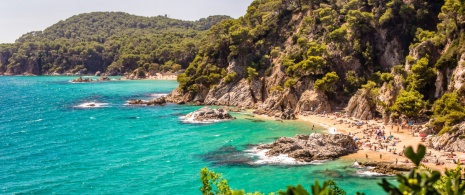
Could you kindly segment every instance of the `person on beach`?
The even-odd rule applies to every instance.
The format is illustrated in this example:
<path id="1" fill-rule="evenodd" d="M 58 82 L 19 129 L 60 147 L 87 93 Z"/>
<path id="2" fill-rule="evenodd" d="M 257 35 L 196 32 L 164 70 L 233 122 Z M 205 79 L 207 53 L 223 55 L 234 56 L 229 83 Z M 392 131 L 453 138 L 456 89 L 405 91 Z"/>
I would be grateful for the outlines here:
<path id="1" fill-rule="evenodd" d="M 396 158 L 396 166 L 398 163 L 398 158 Z"/>
<path id="2" fill-rule="evenodd" d="M 380 159 L 382 159 L 382 154 L 380 154 Z"/>
<path id="3" fill-rule="evenodd" d="M 368 159 L 368 154 L 366 154 L 366 159 Z"/>

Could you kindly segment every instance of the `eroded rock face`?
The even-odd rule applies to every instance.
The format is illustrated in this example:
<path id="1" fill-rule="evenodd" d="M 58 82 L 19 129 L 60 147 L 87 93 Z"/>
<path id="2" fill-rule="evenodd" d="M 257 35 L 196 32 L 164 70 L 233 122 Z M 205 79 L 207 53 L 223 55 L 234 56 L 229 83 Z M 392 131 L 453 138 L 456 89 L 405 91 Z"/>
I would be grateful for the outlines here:
<path id="1" fill-rule="evenodd" d="M 460 152 L 465 152 L 465 122 L 461 122 L 463 123 L 458 124 L 451 128 L 451 130 L 447 133 L 446 133 L 441 136 L 435 136 L 428 141 L 428 146 L 437 149 L 441 148 L 440 149 L 444 151 L 451 152 L 449 151 Z"/>
<path id="2" fill-rule="evenodd" d="M 449 91 L 458 90 L 460 90 L 465 82 L 465 54 L 464 52 L 461 56 L 460 61 L 459 61 L 457 66 L 453 72 L 451 82 L 449 86 Z"/>
<path id="3" fill-rule="evenodd" d="M 94 81 L 90 78 L 84 78 L 84 79 L 81 77 L 78 78 L 71 81 L 74 82 L 78 82 L 76 83 L 83 82 L 90 82 Z"/>
<path id="4" fill-rule="evenodd" d="M 149 106 L 158 105 L 164 105 L 166 104 L 166 100 L 164 96 L 160 97 L 159 97 L 149 101 L 139 100 L 130 100 L 129 103 L 131 105 L 145 105 Z"/>
<path id="5" fill-rule="evenodd" d="M 347 135 L 337 134 L 322 134 L 314 133 L 310 135 L 297 135 L 292 138 L 286 137 L 282 137 L 277 140 L 274 143 L 261 145 L 257 149 L 270 149 L 265 155 L 272 156 L 277 156 L 281 154 L 286 154 L 290 157 L 294 158 L 298 161 L 303 162 L 310 162 L 316 160 L 331 160 L 357 151 L 357 147 L 352 137 Z"/>
<path id="6" fill-rule="evenodd" d="M 227 110 L 226 110 L 222 108 L 218 108 L 212 109 L 208 107 L 204 107 L 200 109 L 189 114 L 185 116 L 185 118 L 195 122 L 205 122 L 223 120 L 225 120 L 236 119 L 230 115 Z"/>
<path id="7" fill-rule="evenodd" d="M 204 103 L 208 105 L 216 105 L 235 106 L 239 107 L 252 108 L 255 103 L 252 93 L 251 87 L 246 79 L 243 79 L 237 83 L 224 84 L 223 82 L 209 91 L 205 99 Z"/>
<path id="8" fill-rule="evenodd" d="M 302 95 L 297 103 L 296 110 L 297 113 L 304 113 L 317 114 L 325 112 L 328 113 L 331 111 L 331 107 L 328 100 L 327 96 L 324 93 L 313 90 L 306 90 Z"/>
<path id="9" fill-rule="evenodd" d="M 345 110 L 346 110 L 347 113 L 349 117 L 353 117 L 358 118 L 364 120 L 368 120 L 373 118 L 376 110 L 376 105 L 373 101 L 372 99 L 370 90 L 365 89 L 361 89 L 351 98 Z"/>

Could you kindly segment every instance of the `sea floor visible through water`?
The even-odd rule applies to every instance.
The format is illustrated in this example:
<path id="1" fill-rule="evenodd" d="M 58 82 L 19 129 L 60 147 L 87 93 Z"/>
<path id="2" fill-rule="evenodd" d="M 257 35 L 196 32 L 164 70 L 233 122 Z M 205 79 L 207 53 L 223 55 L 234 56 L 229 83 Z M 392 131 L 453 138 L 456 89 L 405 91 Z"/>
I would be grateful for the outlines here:
<path id="1" fill-rule="evenodd" d="M 169 104 L 165 106 L 131 106 L 126 104 L 129 99 L 149 99 L 168 93 L 178 85 L 176 81 L 149 80 L 139 81 L 117 81 L 82 83 L 71 83 L 72 77 L 5 77 L 0 77 L 0 194 L 18 194 L 22 193 L 49 194 L 201 194 L 199 174 L 201 168 L 206 167 L 223 175 L 233 189 L 243 189 L 247 192 L 259 191 L 263 193 L 275 192 L 290 185 L 301 184 L 309 190 L 315 179 L 322 181 L 332 179 L 349 194 L 360 192 L 367 194 L 384 194 L 378 184 L 382 177 L 360 174 L 358 169 L 351 167 L 354 162 L 338 160 L 311 164 L 295 164 L 288 159 L 268 159 L 253 150 L 259 143 L 269 143 L 282 136 L 293 136 L 297 134 L 309 134 L 313 132 L 309 123 L 290 121 L 281 122 L 253 117 L 246 113 L 233 113 L 237 120 L 206 124 L 184 123 L 180 117 L 201 107 L 195 106 Z M 317 126 L 317 132 L 325 132 L 324 128 Z M 388 181 L 393 181 L 393 177 L 387 177 Z"/>

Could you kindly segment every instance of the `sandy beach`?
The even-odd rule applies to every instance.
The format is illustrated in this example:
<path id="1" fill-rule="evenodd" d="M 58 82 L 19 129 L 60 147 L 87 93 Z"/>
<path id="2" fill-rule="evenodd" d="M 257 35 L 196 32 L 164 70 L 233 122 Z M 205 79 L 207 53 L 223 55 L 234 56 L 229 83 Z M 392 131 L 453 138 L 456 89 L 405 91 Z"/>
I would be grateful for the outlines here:
<path id="1" fill-rule="evenodd" d="M 413 137 L 411 131 L 407 127 L 403 128 L 397 125 L 385 125 L 380 121 L 373 120 L 361 121 L 364 124 L 360 125 L 360 120 L 353 119 L 351 118 L 339 117 L 333 114 L 326 115 L 309 115 L 307 116 L 299 115 L 298 120 L 305 122 L 309 122 L 320 125 L 328 130 L 328 133 L 339 133 L 352 135 L 357 138 L 360 145 L 358 152 L 341 158 L 346 160 L 362 162 L 373 161 L 379 161 L 396 163 L 396 159 L 398 164 L 405 163 L 411 163 L 402 153 L 405 148 L 412 145 L 415 151 L 419 144 L 427 145 L 423 142 L 417 132 Z M 456 165 L 453 160 L 465 159 L 465 153 L 454 152 L 453 158 L 450 158 L 450 152 L 439 151 L 431 148 L 427 148 L 425 160 L 428 160 L 422 163 L 431 169 L 443 172 L 447 169 L 452 169 L 456 167 Z M 336 132 L 330 132 L 330 130 L 334 131 L 336 128 Z M 309 126 L 309 131 L 313 128 Z M 381 136 L 376 136 L 379 132 Z M 442 165 L 437 165 L 438 161 Z M 385 135 L 381 135 L 383 131 Z M 354 125 L 354 123 L 359 125 L 361 126 Z M 372 133 L 370 137 L 370 132 Z M 415 124 L 419 125 L 423 124 Z"/>

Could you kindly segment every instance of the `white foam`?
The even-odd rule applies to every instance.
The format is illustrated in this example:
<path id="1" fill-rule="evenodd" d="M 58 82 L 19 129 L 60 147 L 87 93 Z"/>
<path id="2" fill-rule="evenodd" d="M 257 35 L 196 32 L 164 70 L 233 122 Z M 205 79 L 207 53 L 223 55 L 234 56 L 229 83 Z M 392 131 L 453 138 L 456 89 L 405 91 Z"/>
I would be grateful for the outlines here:
<path id="1" fill-rule="evenodd" d="M 247 154 L 258 157 L 258 160 L 252 163 L 253 164 L 262 165 L 266 164 L 281 165 L 300 165 L 317 164 L 321 164 L 326 161 L 322 161 L 302 162 L 298 161 L 295 159 L 290 157 L 286 154 L 281 154 L 277 156 L 267 156 L 266 154 L 269 150 L 270 149 L 265 149 L 261 150 L 256 147 L 253 148 L 245 151 Z"/>
<path id="2" fill-rule="evenodd" d="M 194 116 L 189 117 L 183 116 L 179 116 L 180 120 L 184 123 L 199 124 L 207 124 L 219 122 L 226 121 L 228 120 L 210 120 L 198 121 L 194 120 Z"/>
<path id="3" fill-rule="evenodd" d="M 90 117 L 91 120 L 94 120 L 96 118 L 94 117 Z"/>
<path id="4" fill-rule="evenodd" d="M 151 97 L 158 97 L 167 96 L 168 94 L 154 93 L 155 94 L 150 94 Z"/>
<path id="5" fill-rule="evenodd" d="M 355 172 L 357 173 L 356 174 L 363 176 L 388 176 L 388 174 L 385 174 L 373 172 L 365 170 L 359 170 Z"/>
<path id="6" fill-rule="evenodd" d="M 93 108 L 108 107 L 109 104 L 107 103 L 90 102 L 89 102 L 85 102 L 87 103 L 83 103 L 79 105 L 73 107 L 80 108 Z"/>

